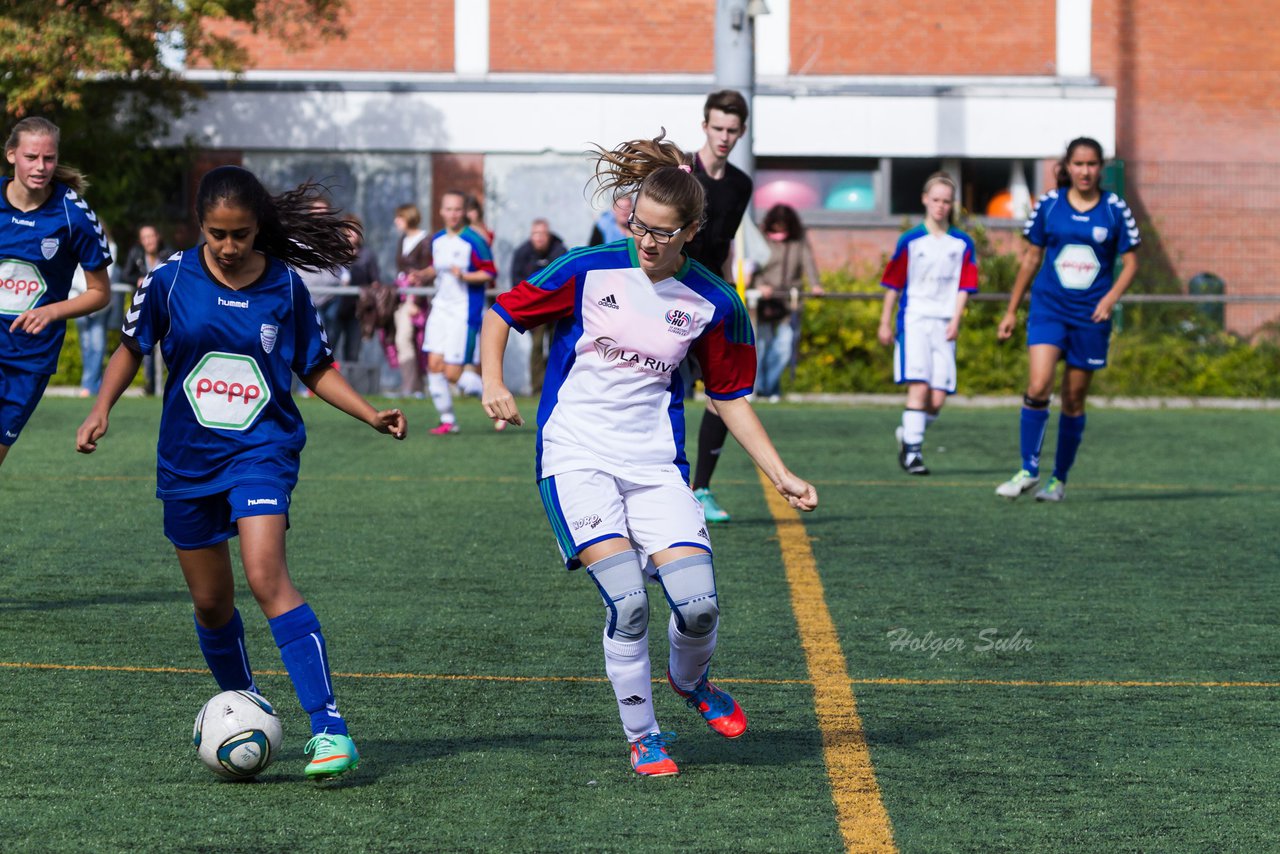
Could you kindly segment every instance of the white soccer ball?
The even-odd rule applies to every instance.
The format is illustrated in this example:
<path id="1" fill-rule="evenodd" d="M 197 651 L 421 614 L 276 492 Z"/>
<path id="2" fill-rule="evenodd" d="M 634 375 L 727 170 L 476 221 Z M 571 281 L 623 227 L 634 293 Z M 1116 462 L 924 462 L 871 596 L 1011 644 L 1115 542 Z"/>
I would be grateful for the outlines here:
<path id="1" fill-rule="evenodd" d="M 280 749 L 282 740 L 282 727 L 270 703 L 260 695 L 249 691 L 239 690 L 222 692 L 210 699 L 200 710 L 195 720 L 193 738 L 199 759 L 215 774 L 226 779 L 248 780 L 266 769 Z"/>

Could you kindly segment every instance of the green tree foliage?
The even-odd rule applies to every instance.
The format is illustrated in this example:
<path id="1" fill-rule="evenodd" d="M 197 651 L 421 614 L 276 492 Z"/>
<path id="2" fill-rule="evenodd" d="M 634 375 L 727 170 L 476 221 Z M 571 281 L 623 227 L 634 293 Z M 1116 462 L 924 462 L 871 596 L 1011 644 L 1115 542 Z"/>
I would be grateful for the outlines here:
<path id="1" fill-rule="evenodd" d="M 141 221 L 184 219 L 187 212 L 169 207 L 183 196 L 181 183 L 195 151 L 189 144 L 165 144 L 171 123 L 201 91 L 166 61 L 178 57 L 187 64 L 239 73 L 249 59 L 244 47 L 230 34 L 232 24 L 247 25 L 250 31 L 295 41 L 304 31 L 310 39 L 340 36 L 345 0 L 11 0 L 0 5 L 0 101 L 11 120 L 35 113 L 50 118 L 62 128 L 60 159 L 84 171 L 90 180 L 89 200 L 121 241 L 122 252 L 132 241 L 132 231 Z"/>

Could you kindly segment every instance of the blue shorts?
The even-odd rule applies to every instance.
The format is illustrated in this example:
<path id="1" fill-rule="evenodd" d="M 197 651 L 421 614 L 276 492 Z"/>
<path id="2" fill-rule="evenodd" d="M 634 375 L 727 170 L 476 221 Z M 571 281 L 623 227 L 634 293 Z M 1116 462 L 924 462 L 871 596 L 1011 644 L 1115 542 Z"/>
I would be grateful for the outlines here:
<path id="1" fill-rule="evenodd" d="M 5 366 L 0 371 L 0 445 L 9 446 L 15 442 L 40 401 L 51 375 L 31 373 Z"/>
<path id="2" fill-rule="evenodd" d="M 1068 366 L 1092 372 L 1106 366 L 1112 325 L 1110 320 L 1100 323 L 1082 322 L 1056 316 L 1038 316 L 1033 314 L 1027 319 L 1027 346 L 1042 345 L 1051 345 L 1061 349 Z"/>
<path id="3" fill-rule="evenodd" d="M 277 487 L 264 485 L 235 486 L 226 491 L 196 498 L 164 500 L 164 534 L 177 548 L 187 550 L 208 547 L 229 539 L 238 533 L 237 520 L 244 517 L 267 515 L 286 515 L 286 521 L 291 498 L 289 493 Z"/>

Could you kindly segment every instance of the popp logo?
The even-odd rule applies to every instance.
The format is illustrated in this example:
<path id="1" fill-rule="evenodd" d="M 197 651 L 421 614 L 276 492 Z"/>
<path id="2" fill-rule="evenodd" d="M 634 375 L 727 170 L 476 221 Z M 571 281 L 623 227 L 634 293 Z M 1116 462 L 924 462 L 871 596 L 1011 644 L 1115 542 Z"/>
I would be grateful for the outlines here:
<path id="1" fill-rule="evenodd" d="M 0 260 L 0 314 L 8 314 L 17 315 L 34 307 L 47 290 L 47 286 L 38 268 L 29 262 L 13 259 Z"/>
<path id="2" fill-rule="evenodd" d="M 255 360 L 245 355 L 215 352 L 205 355 L 184 382 L 183 387 L 189 402 L 200 424 L 206 427 L 243 432 L 252 425 L 271 397 L 270 389 Z"/>

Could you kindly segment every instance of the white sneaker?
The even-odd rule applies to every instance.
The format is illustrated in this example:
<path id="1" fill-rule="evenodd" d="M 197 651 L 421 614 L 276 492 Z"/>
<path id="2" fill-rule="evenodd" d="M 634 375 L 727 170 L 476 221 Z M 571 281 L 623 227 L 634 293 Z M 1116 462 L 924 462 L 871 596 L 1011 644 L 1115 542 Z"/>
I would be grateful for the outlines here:
<path id="1" fill-rule="evenodd" d="M 1039 482 L 1038 476 L 1033 476 L 1023 468 L 1009 480 L 999 485 L 995 491 L 997 495 L 1012 500 L 1033 489 Z"/>
<path id="2" fill-rule="evenodd" d="M 1037 492 L 1034 497 L 1037 502 L 1061 502 L 1065 496 L 1065 484 L 1055 477 L 1051 477 L 1044 488 Z"/>

